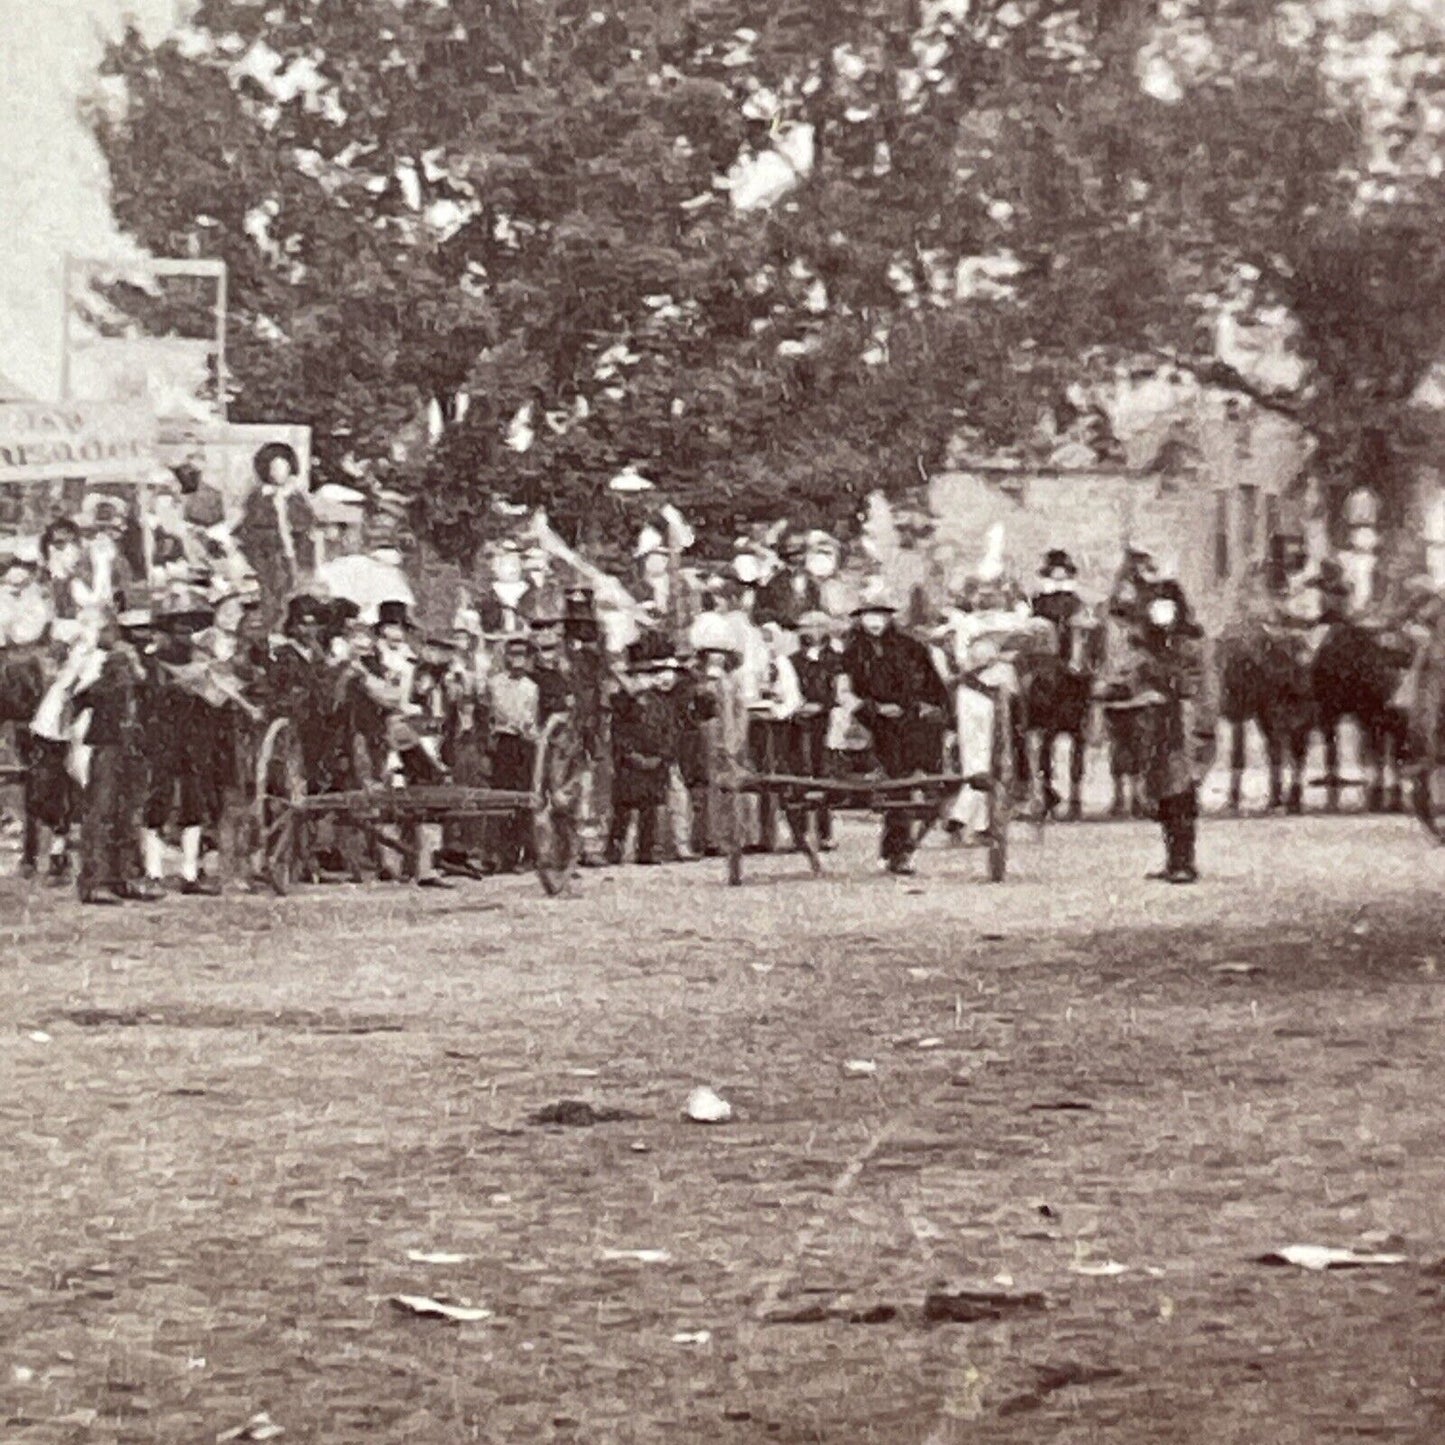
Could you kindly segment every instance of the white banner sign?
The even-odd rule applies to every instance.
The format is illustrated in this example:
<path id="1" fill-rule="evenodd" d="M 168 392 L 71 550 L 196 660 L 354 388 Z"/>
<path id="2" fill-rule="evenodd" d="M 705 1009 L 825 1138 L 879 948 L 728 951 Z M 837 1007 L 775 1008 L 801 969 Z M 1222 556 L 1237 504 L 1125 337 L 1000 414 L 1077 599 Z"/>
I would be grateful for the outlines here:
<path id="1" fill-rule="evenodd" d="M 145 409 L 112 404 L 15 402 L 0 404 L 0 483 L 31 483 L 69 478 L 120 481 L 144 481 L 156 466 L 156 422 Z"/>

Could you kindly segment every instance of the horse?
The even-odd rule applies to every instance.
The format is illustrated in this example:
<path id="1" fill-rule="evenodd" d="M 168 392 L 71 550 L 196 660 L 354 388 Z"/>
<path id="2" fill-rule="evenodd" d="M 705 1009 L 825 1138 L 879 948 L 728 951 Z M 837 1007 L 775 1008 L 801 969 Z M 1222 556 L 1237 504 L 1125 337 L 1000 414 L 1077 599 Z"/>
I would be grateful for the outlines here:
<path id="1" fill-rule="evenodd" d="M 1445 833 L 1436 812 L 1436 773 L 1445 766 L 1445 613 L 1434 619 L 1427 634 L 1417 639 L 1410 675 L 1408 716 L 1413 808 L 1418 818 L 1437 841 L 1445 844 Z"/>
<path id="2" fill-rule="evenodd" d="M 1018 734 L 1022 738 L 1019 778 L 1026 781 L 1032 774 L 1032 759 L 1036 746 L 1042 791 L 1041 816 L 1052 819 L 1063 799 L 1054 786 L 1054 752 L 1059 737 L 1067 737 L 1070 743 L 1068 808 L 1064 817 L 1071 822 L 1082 818 L 1082 792 L 1095 678 L 1103 659 L 1104 632 L 1089 616 L 1078 615 L 1062 623 L 1055 622 L 1060 638 L 1060 649 L 1027 657 L 1021 669 Z"/>
<path id="3" fill-rule="evenodd" d="M 1310 665 L 1309 674 L 1316 719 L 1324 743 L 1326 811 L 1337 812 L 1340 804 L 1338 727 L 1346 718 L 1355 720 L 1360 730 L 1362 760 L 1374 771 L 1366 793 L 1366 807 L 1372 811 L 1403 811 L 1402 771 L 1409 757 L 1409 720 L 1394 700 L 1409 660 L 1408 653 L 1387 643 L 1378 633 L 1355 621 L 1340 618 L 1330 623 Z"/>
<path id="4" fill-rule="evenodd" d="M 1227 807 L 1234 815 L 1240 811 L 1247 729 L 1251 721 L 1258 728 L 1267 749 L 1269 780 L 1269 809 L 1298 814 L 1302 811 L 1304 769 L 1314 714 L 1311 680 L 1300 646 L 1286 633 L 1258 619 L 1226 628 L 1217 641 L 1215 659 L 1219 689 L 1220 716 L 1230 733 L 1230 782 Z M 1287 758 L 1292 773 L 1287 797 L 1284 790 L 1283 766 Z"/>

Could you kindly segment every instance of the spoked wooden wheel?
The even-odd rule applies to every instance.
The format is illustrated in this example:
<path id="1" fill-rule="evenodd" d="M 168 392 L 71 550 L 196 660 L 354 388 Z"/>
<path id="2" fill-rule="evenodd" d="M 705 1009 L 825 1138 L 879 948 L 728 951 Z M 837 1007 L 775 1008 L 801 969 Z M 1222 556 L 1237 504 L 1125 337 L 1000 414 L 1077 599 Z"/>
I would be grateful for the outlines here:
<path id="1" fill-rule="evenodd" d="M 258 851 L 258 873 L 277 895 L 286 895 L 296 871 L 302 808 L 306 794 L 305 778 L 298 741 L 289 719 L 275 719 L 266 730 L 257 754 L 254 801 L 254 834 Z"/>
<path id="2" fill-rule="evenodd" d="M 576 727 L 569 715 L 557 714 L 548 720 L 538 744 L 534 765 L 533 788 L 533 849 L 537 873 L 548 896 L 564 894 L 577 876 L 580 859 L 581 818 L 587 759 Z"/>
<path id="3" fill-rule="evenodd" d="M 1015 757 L 1011 702 L 1007 694 L 995 692 L 992 737 L 990 783 L 988 795 L 988 873 L 993 883 L 1003 883 L 1007 870 L 1009 825 L 1014 802 L 1015 780 Z"/>

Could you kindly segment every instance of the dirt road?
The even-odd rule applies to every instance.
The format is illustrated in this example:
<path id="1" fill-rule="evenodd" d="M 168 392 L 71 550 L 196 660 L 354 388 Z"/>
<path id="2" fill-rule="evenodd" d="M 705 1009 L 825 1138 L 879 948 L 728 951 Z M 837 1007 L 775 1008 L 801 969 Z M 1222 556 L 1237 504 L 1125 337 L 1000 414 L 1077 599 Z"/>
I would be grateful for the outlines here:
<path id="1" fill-rule="evenodd" d="M 1296 1445 L 1357 1438 L 1445 1441 L 1445 1040 L 1445 861 L 1401 818 L 1209 823 L 1197 890 L 1143 885 L 1158 842 L 1144 825 L 1052 829 L 1042 844 L 1021 838 L 1008 885 L 990 888 L 976 854 L 936 850 L 906 884 L 871 872 L 871 835 L 851 826 L 830 880 L 804 881 L 794 859 L 765 862 L 742 891 L 723 888 L 717 865 L 590 873 L 582 899 L 549 903 L 527 879 L 426 896 L 385 888 L 90 912 L 42 888 L 0 883 L 0 1100 L 8 1146 L 0 1160 L 0 1440 L 203 1442 L 265 1410 L 291 1441 L 1125 1442 Z M 1256 1263 L 1263 1252 L 1298 1241 L 1404 1254 L 1405 1264 L 1322 1274 Z M 394 1294 L 460 1297 L 493 1313 L 477 1324 L 415 1318 L 388 1302 Z M 696 1084 L 709 1084 L 735 1105 L 733 1122 L 705 1127 L 680 1116 Z M 539 1109 L 569 1099 L 626 1117 L 574 1126 L 528 1122 Z"/>

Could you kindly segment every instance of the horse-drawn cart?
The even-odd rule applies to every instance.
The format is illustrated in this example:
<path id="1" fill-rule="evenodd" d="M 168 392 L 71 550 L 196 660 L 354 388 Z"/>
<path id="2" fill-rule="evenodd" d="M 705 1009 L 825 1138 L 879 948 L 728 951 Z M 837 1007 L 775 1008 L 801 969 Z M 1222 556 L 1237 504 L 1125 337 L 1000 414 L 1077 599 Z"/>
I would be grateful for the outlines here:
<path id="1" fill-rule="evenodd" d="M 574 879 L 579 861 L 580 819 L 588 763 L 574 715 L 565 712 L 548 719 L 537 744 L 532 787 L 529 791 L 463 786 L 452 783 L 401 787 L 377 785 L 333 791 L 309 791 L 296 724 L 284 717 L 269 721 L 256 749 L 248 849 L 257 876 L 279 895 L 285 895 L 303 870 L 318 824 L 328 819 L 333 829 L 350 831 L 378 848 L 402 856 L 411 872 L 417 871 L 421 827 L 485 819 L 530 819 L 534 866 L 549 897 L 564 893 Z"/>
<path id="2" fill-rule="evenodd" d="M 748 838 L 748 798 L 772 799 L 787 821 L 793 841 L 816 877 L 824 872 L 819 852 L 808 832 L 807 816 L 817 808 L 863 811 L 883 817 L 902 815 L 912 830 L 911 847 L 916 850 L 963 789 L 972 789 L 984 797 L 986 820 L 981 836 L 986 849 L 990 881 L 1003 882 L 1007 872 L 1010 824 L 1017 800 L 1017 764 L 1011 692 L 991 688 L 994 709 L 988 772 L 967 775 L 946 771 L 895 778 L 872 775 L 853 778 L 823 778 L 754 770 L 747 751 L 746 711 L 735 702 L 721 707 L 713 760 L 714 790 L 725 839 L 729 885 L 741 885 Z"/>

